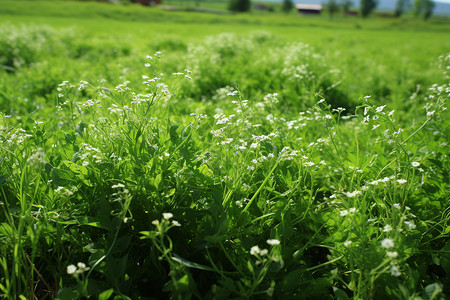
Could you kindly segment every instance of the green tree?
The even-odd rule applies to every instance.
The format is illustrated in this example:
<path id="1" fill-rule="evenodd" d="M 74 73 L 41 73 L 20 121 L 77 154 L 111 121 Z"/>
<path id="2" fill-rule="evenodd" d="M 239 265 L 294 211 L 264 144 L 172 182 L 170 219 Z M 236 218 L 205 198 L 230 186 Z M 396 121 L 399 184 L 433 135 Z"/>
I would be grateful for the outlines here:
<path id="1" fill-rule="evenodd" d="M 398 17 L 400 17 L 402 15 L 409 4 L 409 0 L 397 0 L 395 12 L 395 16 Z"/>
<path id="2" fill-rule="evenodd" d="M 425 20 L 429 19 L 433 13 L 434 6 L 435 6 L 434 2 L 431 0 L 415 0 L 414 5 L 414 9 L 416 16 L 422 15 Z"/>
<path id="3" fill-rule="evenodd" d="M 250 0 L 229 0 L 229 10 L 236 12 L 246 12 L 250 10 L 251 2 Z"/>
<path id="4" fill-rule="evenodd" d="M 351 0 L 341 0 L 341 3 L 340 3 L 343 9 L 344 13 L 348 13 L 349 12 L 351 7 L 352 7 L 353 3 Z"/>
<path id="5" fill-rule="evenodd" d="M 339 6 L 336 0 L 328 0 L 326 4 L 327 9 L 330 15 L 330 18 L 332 18 L 335 13 L 339 11 Z"/>
<path id="6" fill-rule="evenodd" d="M 285 13 L 289 13 L 292 9 L 294 6 L 294 5 L 292 1 L 293 0 L 283 0 L 282 9 Z"/>
<path id="7" fill-rule="evenodd" d="M 378 3 L 378 1 L 376 0 L 361 0 L 361 12 L 363 17 L 367 17 L 376 7 Z"/>
<path id="8" fill-rule="evenodd" d="M 417 16 L 418 16 L 422 15 L 425 20 L 429 19 L 433 13 L 434 6 L 434 2 L 431 0 L 415 0 L 414 3 L 414 11 L 416 15 Z"/>

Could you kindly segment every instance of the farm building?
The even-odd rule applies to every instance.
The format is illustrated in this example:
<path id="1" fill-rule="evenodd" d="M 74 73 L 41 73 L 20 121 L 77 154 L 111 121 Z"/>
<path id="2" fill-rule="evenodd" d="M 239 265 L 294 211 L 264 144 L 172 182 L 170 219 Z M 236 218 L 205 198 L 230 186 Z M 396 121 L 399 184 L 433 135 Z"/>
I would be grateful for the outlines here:
<path id="1" fill-rule="evenodd" d="M 322 10 L 322 5 L 310 4 L 296 4 L 295 6 L 298 12 L 302 14 L 320 14 Z"/>

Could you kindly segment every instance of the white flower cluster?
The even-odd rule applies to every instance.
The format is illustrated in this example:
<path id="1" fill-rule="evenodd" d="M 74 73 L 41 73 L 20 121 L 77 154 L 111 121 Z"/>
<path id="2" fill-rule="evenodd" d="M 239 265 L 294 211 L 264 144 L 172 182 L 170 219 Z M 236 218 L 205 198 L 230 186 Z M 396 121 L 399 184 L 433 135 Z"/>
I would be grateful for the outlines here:
<path id="1" fill-rule="evenodd" d="M 78 261 L 77 266 L 76 266 L 72 264 L 68 266 L 67 267 L 66 272 L 67 270 L 67 274 L 77 277 L 90 269 L 91 268 L 87 267 L 85 263 L 79 262 Z"/>

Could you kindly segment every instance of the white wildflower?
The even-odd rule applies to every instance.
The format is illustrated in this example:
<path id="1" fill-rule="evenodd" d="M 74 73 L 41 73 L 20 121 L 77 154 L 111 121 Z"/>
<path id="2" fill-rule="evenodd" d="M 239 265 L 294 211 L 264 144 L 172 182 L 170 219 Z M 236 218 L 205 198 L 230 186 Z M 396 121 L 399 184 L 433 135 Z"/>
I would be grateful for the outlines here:
<path id="1" fill-rule="evenodd" d="M 391 225 L 387 224 L 389 225 L 384 226 L 383 232 L 388 232 L 393 230 L 391 229 L 393 229 Z"/>
<path id="2" fill-rule="evenodd" d="M 357 191 L 350 192 L 352 193 L 348 192 L 344 192 L 344 193 L 347 197 L 352 198 L 357 197 L 355 196 L 363 194 L 360 192 L 362 191 L 355 190 Z"/>
<path id="3" fill-rule="evenodd" d="M 398 252 L 394 251 L 387 251 L 386 254 L 388 257 L 393 258 L 397 258 L 398 256 Z"/>
<path id="4" fill-rule="evenodd" d="M 392 265 L 390 269 L 391 275 L 397 277 L 401 275 L 401 273 L 398 267 L 394 265 Z"/>
<path id="5" fill-rule="evenodd" d="M 268 242 L 266 243 L 272 246 L 281 244 L 280 243 L 280 241 L 276 239 L 269 239 L 265 242 Z"/>
<path id="6" fill-rule="evenodd" d="M 112 186 L 110 187 L 114 189 L 117 188 L 123 188 L 126 186 L 120 183 Z"/>
<path id="7" fill-rule="evenodd" d="M 383 109 L 387 106 L 385 105 L 381 106 L 380 106 L 376 108 L 376 112 L 378 113 L 383 111 Z"/>
<path id="8" fill-rule="evenodd" d="M 389 238 L 385 238 L 385 239 L 381 241 L 381 246 L 384 248 L 389 249 L 394 247 L 394 243 L 393 239 Z"/>
<path id="9" fill-rule="evenodd" d="M 417 226 L 413 223 L 414 222 L 408 221 L 403 222 L 408 226 L 409 230 L 414 230 L 416 227 Z"/>
<path id="10" fill-rule="evenodd" d="M 70 265 L 68 266 L 67 267 L 67 274 L 71 275 L 75 273 L 77 269 L 75 265 Z"/>
<path id="11" fill-rule="evenodd" d="M 348 215 L 349 211 L 348 213 L 348 210 L 344 210 L 340 211 L 340 216 L 344 216 Z"/>
<path id="12" fill-rule="evenodd" d="M 171 213 L 163 213 L 163 218 L 167 220 L 168 220 L 173 217 L 173 214 Z"/>
<path id="13" fill-rule="evenodd" d="M 257 246 L 253 246 L 250 250 L 250 254 L 255 256 L 259 254 L 261 251 L 259 247 Z"/>

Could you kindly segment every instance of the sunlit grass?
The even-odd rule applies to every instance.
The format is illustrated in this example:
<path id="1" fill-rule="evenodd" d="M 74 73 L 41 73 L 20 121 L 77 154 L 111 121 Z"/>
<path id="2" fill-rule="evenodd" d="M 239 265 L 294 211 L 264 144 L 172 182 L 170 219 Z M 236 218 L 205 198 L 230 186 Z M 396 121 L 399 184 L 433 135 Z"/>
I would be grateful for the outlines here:
<path id="1" fill-rule="evenodd" d="M 341 28 L 333 32 L 326 28 L 279 26 L 264 31 L 251 25 L 215 25 L 203 31 L 201 25 L 168 23 L 155 25 L 118 21 L 91 21 L 66 29 L 71 21 L 53 17 L 44 22 L 53 26 L 28 26 L 4 25 L 0 26 L 0 202 L 0 292 L 7 298 L 110 299 L 176 298 L 223 299 L 316 299 L 327 298 L 348 299 L 443 299 L 449 295 L 450 244 L 449 145 L 449 45 L 438 25 L 428 25 L 428 32 L 400 31 Z M 126 8 L 113 8 L 122 14 Z"/>

